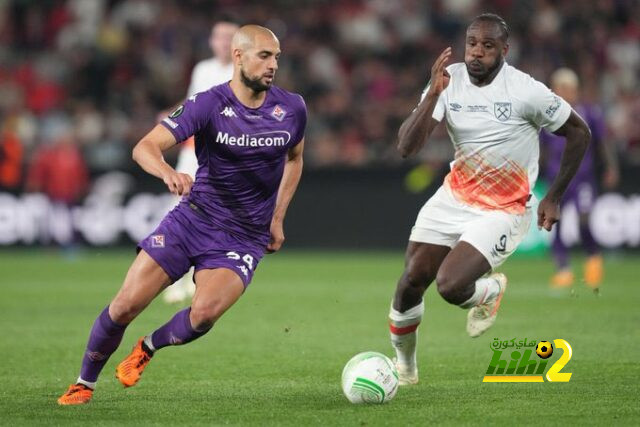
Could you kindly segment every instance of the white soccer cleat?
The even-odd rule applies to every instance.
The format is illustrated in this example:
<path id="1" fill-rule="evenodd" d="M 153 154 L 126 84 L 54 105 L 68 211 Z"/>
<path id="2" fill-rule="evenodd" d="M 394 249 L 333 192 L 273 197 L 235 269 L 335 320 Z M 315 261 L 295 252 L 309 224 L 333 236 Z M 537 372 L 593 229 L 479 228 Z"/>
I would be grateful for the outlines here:
<path id="1" fill-rule="evenodd" d="M 482 304 L 471 308 L 469 311 L 467 319 L 467 331 L 471 338 L 478 337 L 491 327 L 495 322 L 500 303 L 507 286 L 507 277 L 501 273 L 495 273 L 488 276 L 491 278 L 496 279 L 500 287 L 500 291 L 497 296 L 489 299 Z"/>
<path id="2" fill-rule="evenodd" d="M 396 358 L 393 359 L 396 369 L 398 373 L 398 384 L 401 386 L 410 385 L 414 385 L 418 383 L 419 379 L 417 366 L 411 366 L 400 364 L 397 362 Z"/>

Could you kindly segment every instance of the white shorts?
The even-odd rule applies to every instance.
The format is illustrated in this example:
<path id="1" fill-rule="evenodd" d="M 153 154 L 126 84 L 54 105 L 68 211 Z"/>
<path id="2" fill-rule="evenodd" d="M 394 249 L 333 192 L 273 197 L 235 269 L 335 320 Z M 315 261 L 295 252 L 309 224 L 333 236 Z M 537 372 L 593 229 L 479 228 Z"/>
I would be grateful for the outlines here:
<path id="1" fill-rule="evenodd" d="M 475 208 L 457 201 L 445 187 L 441 186 L 438 190 L 425 204 L 421 209 L 411 232 L 409 240 L 415 242 L 429 243 L 454 248 L 460 240 L 470 244 L 480 252 L 488 261 L 492 268 L 499 266 L 512 254 L 528 232 L 532 216 L 532 209 L 528 205 L 524 214 L 511 214 L 500 211 L 492 211 Z"/>

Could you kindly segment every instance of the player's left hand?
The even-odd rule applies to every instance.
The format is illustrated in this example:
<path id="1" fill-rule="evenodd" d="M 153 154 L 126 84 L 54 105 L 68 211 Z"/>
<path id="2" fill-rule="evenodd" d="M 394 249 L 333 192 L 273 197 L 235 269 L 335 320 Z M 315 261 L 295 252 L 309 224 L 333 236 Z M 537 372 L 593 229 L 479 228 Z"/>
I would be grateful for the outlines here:
<path id="1" fill-rule="evenodd" d="M 273 220 L 271 223 L 270 230 L 271 237 L 270 238 L 270 243 L 268 244 L 266 249 L 267 253 L 273 253 L 279 250 L 284 242 L 285 238 L 283 230 L 283 222 Z"/>
<path id="2" fill-rule="evenodd" d="M 538 222 L 537 224 L 539 229 L 543 228 L 548 231 L 551 231 L 552 227 L 560 218 L 560 211 L 559 202 L 554 201 L 546 197 L 540 201 L 537 212 L 538 216 Z"/>

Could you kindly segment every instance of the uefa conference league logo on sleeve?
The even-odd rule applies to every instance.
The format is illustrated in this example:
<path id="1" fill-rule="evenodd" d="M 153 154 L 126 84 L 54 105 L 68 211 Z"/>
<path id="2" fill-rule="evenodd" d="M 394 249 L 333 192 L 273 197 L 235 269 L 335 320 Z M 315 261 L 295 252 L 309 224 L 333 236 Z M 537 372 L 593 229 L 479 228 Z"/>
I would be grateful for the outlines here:
<path id="1" fill-rule="evenodd" d="M 572 375 L 570 372 L 560 372 L 572 358 L 572 349 L 569 343 L 563 339 L 554 339 L 553 343 L 549 341 L 538 341 L 525 339 L 518 340 L 514 338 L 510 340 L 502 340 L 494 337 L 494 341 L 489 344 L 493 354 L 482 382 L 544 382 L 544 378 L 549 382 L 569 382 Z M 547 370 L 550 357 L 555 354 L 562 354 Z"/>

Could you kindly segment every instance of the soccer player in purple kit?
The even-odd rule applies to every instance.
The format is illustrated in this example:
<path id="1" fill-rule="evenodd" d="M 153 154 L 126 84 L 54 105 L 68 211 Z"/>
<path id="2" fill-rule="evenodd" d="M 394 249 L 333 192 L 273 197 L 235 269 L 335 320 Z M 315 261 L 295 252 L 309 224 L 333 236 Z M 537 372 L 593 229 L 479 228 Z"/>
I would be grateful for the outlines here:
<path id="1" fill-rule="evenodd" d="M 597 195 L 596 170 L 596 160 L 599 155 L 602 159 L 604 167 L 603 186 L 608 189 L 616 187 L 619 175 L 616 158 L 605 138 L 605 124 L 602 112 L 596 105 L 589 104 L 580 100 L 578 75 L 570 69 L 562 67 L 553 73 L 550 80 L 553 91 L 570 103 L 591 129 L 593 143 L 588 147 L 583 160 L 574 178 L 570 183 L 561 201 L 561 209 L 568 205 L 574 205 L 579 217 L 579 228 L 581 244 L 588 256 L 584 266 L 584 283 L 594 290 L 598 290 L 603 277 L 603 263 L 599 248 L 589 229 L 589 213 L 592 209 Z M 561 238 L 562 221 L 559 220 L 552 243 L 552 253 L 557 269 L 551 280 L 551 286 L 556 289 L 569 288 L 574 284 L 574 274 L 570 267 L 568 250 Z M 565 145 L 565 138 L 543 131 L 540 136 L 545 159 L 543 173 L 550 182 L 560 171 L 561 158 Z"/>
<path id="2" fill-rule="evenodd" d="M 78 380 L 57 400 L 60 405 L 84 404 L 90 401 L 100 372 L 110 356 L 118 347 L 128 324 L 167 286 L 179 278 L 193 265 L 195 269 L 196 291 L 190 307 L 177 313 L 170 321 L 145 337 L 140 338 L 127 358 L 116 367 L 116 376 L 125 387 L 134 386 L 155 352 L 166 346 L 186 344 L 207 333 L 224 312 L 236 302 L 246 289 L 263 254 L 277 251 L 284 241 L 283 222 L 286 210 L 300 180 L 306 121 L 306 108 L 302 97 L 272 86 L 280 54 L 279 40 L 269 29 L 249 24 L 239 29 L 232 41 L 234 73 L 231 81 L 194 95 L 142 138 L 133 150 L 134 160 L 147 172 L 163 180 L 172 193 L 185 196 L 179 205 L 166 216 L 156 230 L 138 245 L 139 252 L 116 296 L 97 318 L 91 331 Z M 195 137 L 199 166 L 194 183 L 188 174 L 178 173 L 163 160 L 162 152 L 191 136 Z"/>

